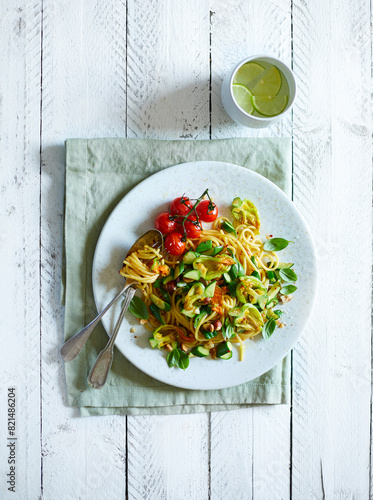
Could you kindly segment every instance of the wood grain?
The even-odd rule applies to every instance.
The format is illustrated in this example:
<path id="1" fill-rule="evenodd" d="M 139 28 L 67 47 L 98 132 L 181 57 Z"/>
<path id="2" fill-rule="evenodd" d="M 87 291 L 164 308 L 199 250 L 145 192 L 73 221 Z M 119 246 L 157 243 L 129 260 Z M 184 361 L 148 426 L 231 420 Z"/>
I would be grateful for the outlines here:
<path id="1" fill-rule="evenodd" d="M 187 2 L 174 2 L 170 0 L 142 1 L 128 0 L 127 105 L 127 121 L 128 137 L 144 137 L 162 139 L 205 139 L 209 137 L 210 116 L 209 111 L 209 2 L 194 0 Z"/>
<path id="2" fill-rule="evenodd" d="M 211 490 L 213 499 L 232 498 L 278 499 L 290 497 L 290 477 L 289 473 L 290 457 L 290 410 L 288 406 L 281 407 L 257 407 L 236 412 L 224 412 L 211 415 Z M 256 1 L 248 2 L 213 0 L 211 8 L 211 59 L 212 63 L 211 122 L 211 136 L 215 139 L 226 137 L 248 137 L 291 136 L 291 114 L 280 123 L 266 129 L 256 130 L 234 124 L 225 112 L 221 102 L 220 93 L 222 79 L 239 61 L 251 55 L 260 54 L 273 55 L 290 64 L 291 59 L 291 1 L 269 2 Z"/>
<path id="3" fill-rule="evenodd" d="M 372 130 L 371 83 L 371 7 L 368 0 L 252 0 L 192 0 L 186 3 L 169 0 L 56 0 L 17 1 L 0 3 L 0 229 L 0 281 L 2 344 L 0 359 L 4 374 L 0 388 L 0 498 L 21 500 L 120 499 L 247 499 L 372 499 L 373 474 L 370 460 L 371 414 L 370 268 L 371 262 L 371 134 Z M 239 411 L 175 416 L 77 418 L 77 411 L 64 406 L 65 380 L 58 351 L 63 339 L 63 309 L 60 303 L 62 244 L 64 164 L 64 142 L 67 137 L 114 136 L 199 139 L 254 136 L 290 136 L 294 130 L 294 200 L 308 222 L 316 241 L 320 278 L 319 294 L 313 319 L 293 354 L 292 413 L 289 407 L 257 407 Z M 298 82 L 298 94 L 293 115 L 268 129 L 254 130 L 235 125 L 223 110 L 220 98 L 221 79 L 239 60 L 256 53 L 272 54 L 293 65 Z M 7 387 L 17 389 L 17 494 L 7 492 L 6 405 Z"/>
<path id="4" fill-rule="evenodd" d="M 299 94 L 294 110 L 294 200 L 308 221 L 316 241 L 320 277 L 318 299 L 312 320 L 303 338 L 294 351 L 292 470 L 292 495 L 294 499 L 313 498 L 369 498 L 369 479 L 366 472 L 369 468 L 370 408 L 370 289 L 367 277 L 370 273 L 371 233 L 371 141 L 369 5 L 365 2 L 302 2 L 295 0 L 294 5 L 294 67 L 299 85 Z M 353 308 L 350 301 L 358 298 L 358 304 Z M 341 104 L 343 95 L 346 103 Z"/>
<path id="5" fill-rule="evenodd" d="M 0 384 L 0 496 L 3 500 L 11 498 L 21 499 L 25 498 L 36 499 L 40 496 L 41 457 L 40 452 L 40 325 L 39 262 L 40 170 L 39 150 L 40 146 L 40 87 L 41 33 L 41 2 L 19 1 L 16 6 L 8 2 L 0 4 L 0 44 L 2 48 L 0 52 L 0 173 L 1 178 L 0 219 L 1 235 L 0 284 L 2 345 L 0 358 L 3 377 Z M 8 490 L 7 475 L 10 471 L 7 424 L 8 387 L 16 387 L 16 486 L 15 493 Z"/>
<path id="6" fill-rule="evenodd" d="M 63 309 L 61 305 L 61 271 L 63 240 L 64 144 L 65 138 L 124 135 L 126 119 L 125 69 L 126 51 L 126 3 L 117 0 L 96 2 L 80 1 L 56 1 L 44 0 L 43 38 L 42 127 L 41 227 L 42 263 L 41 287 L 42 301 L 41 317 L 42 333 L 42 409 L 43 423 L 42 444 L 43 466 L 43 487 L 45 499 L 64 499 L 123 498 L 126 493 L 126 418 L 115 416 L 82 419 L 76 418 L 77 410 L 63 406 L 61 400 L 65 395 L 65 386 L 63 364 L 59 356 L 59 349 L 63 342 Z"/>
<path id="7" fill-rule="evenodd" d="M 209 139 L 209 5 L 208 1 L 175 2 L 168 0 L 146 1 L 140 2 L 128 0 L 127 93 L 127 137 L 144 137 L 162 139 L 182 138 L 187 139 Z M 128 417 L 128 494 L 130 499 L 175 499 L 184 498 L 203 499 L 208 498 L 209 483 L 208 446 L 208 415 Z"/>
<path id="8" fill-rule="evenodd" d="M 246 2 L 238 0 L 212 0 L 211 5 L 211 80 L 212 138 L 231 137 L 258 137 L 291 136 L 291 114 L 277 124 L 263 129 L 250 129 L 234 123 L 227 114 L 222 106 L 220 94 L 222 81 L 225 75 L 229 72 L 242 60 L 250 56 L 261 54 L 277 57 L 287 64 L 291 64 L 291 4 L 290 0 L 265 1 L 257 0 Z"/>

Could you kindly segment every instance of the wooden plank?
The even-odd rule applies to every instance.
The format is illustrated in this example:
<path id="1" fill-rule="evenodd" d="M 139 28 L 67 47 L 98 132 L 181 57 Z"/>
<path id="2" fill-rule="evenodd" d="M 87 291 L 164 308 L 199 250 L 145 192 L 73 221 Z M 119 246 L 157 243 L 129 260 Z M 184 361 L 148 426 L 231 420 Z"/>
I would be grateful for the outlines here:
<path id="1" fill-rule="evenodd" d="M 145 137 L 161 139 L 205 139 L 209 137 L 210 114 L 209 109 L 209 1 L 173 2 L 169 0 L 144 1 L 128 0 L 128 13 L 127 110 L 128 118 L 127 123 L 128 137 Z"/>
<path id="2" fill-rule="evenodd" d="M 359 0 L 352 3 L 346 0 L 329 2 L 294 0 L 293 20 L 294 67 L 299 86 L 299 94 L 294 110 L 294 201 L 307 219 L 316 241 L 320 279 L 317 304 L 311 323 L 293 354 L 293 415 L 292 498 L 368 498 L 369 492 L 370 382 L 370 307 L 371 239 L 371 175 L 370 36 L 369 1 Z"/>
<path id="3" fill-rule="evenodd" d="M 212 0 L 211 5 L 211 108 L 212 138 L 241 137 L 291 137 L 291 114 L 278 123 L 263 129 L 250 129 L 234 123 L 223 108 L 220 95 L 222 79 L 229 72 L 243 59 L 259 54 L 277 57 L 287 64 L 291 65 L 291 0 L 272 0 L 243 2 L 239 0 Z"/>
<path id="4" fill-rule="evenodd" d="M 41 487 L 40 430 L 40 326 L 39 319 L 40 305 L 39 284 L 40 278 L 39 263 L 40 167 L 39 151 L 40 147 L 41 2 L 18 1 L 16 8 L 11 2 L 2 2 L 0 6 L 0 44 L 2 48 L 0 55 L 0 168 L 1 175 L 0 218 L 1 235 L 0 284 L 2 346 L 0 358 L 3 377 L 0 386 L 0 497 L 5 500 L 12 498 L 33 500 L 40 497 Z M 14 388 L 16 401 L 15 456 L 11 455 L 8 425 L 8 388 Z M 8 489 L 13 485 L 7 482 L 11 466 L 15 467 L 16 477 L 14 491 Z"/>
<path id="5" fill-rule="evenodd" d="M 76 410 L 63 406 L 60 401 L 65 392 L 64 369 L 58 351 L 63 342 L 63 312 L 60 301 L 62 249 L 64 173 L 64 140 L 70 137 L 90 137 L 124 135 L 126 119 L 125 103 L 126 17 L 126 3 L 118 0 L 91 2 L 87 0 L 52 1 L 43 0 L 43 41 L 42 148 L 42 190 L 41 213 L 42 272 L 41 279 L 42 309 L 41 319 L 42 331 L 42 364 L 43 428 L 42 443 L 43 465 L 43 486 L 45 498 L 72 499 L 124 498 L 126 494 L 126 422 L 124 417 L 113 416 L 79 419 Z"/>
<path id="6" fill-rule="evenodd" d="M 204 139 L 209 138 L 209 1 L 194 0 L 186 3 L 169 0 L 138 1 L 130 0 L 128 4 L 128 63 L 127 70 L 128 94 L 127 123 L 128 137 L 143 137 L 163 139 L 183 138 Z M 128 417 L 128 494 L 131 499 L 185 498 L 202 499 L 208 498 L 208 415 L 193 415 Z"/>
<path id="7" fill-rule="evenodd" d="M 290 494 L 290 479 L 289 475 L 290 455 L 290 410 L 288 406 L 256 407 L 235 412 L 213 413 L 211 419 L 211 499 L 230 498 L 288 498 Z M 280 123 L 266 129 L 256 130 L 234 124 L 224 110 L 221 103 L 220 92 L 222 79 L 239 61 L 251 55 L 260 54 L 274 55 L 290 65 L 291 55 L 291 1 L 264 2 L 260 1 L 247 2 L 214 0 L 211 7 L 211 40 L 212 86 L 211 102 L 212 114 L 212 138 L 235 137 L 258 137 L 291 136 L 291 114 Z"/>

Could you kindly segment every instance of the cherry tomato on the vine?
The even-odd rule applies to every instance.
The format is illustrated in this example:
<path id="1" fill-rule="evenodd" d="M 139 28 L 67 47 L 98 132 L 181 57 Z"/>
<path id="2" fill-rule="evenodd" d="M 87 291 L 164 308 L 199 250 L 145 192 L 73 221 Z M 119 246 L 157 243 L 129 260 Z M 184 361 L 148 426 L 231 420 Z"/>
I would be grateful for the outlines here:
<path id="1" fill-rule="evenodd" d="M 201 226 L 200 222 L 194 221 L 187 219 L 184 224 L 185 231 L 188 238 L 193 239 L 197 238 L 199 237 L 202 230 L 202 226 Z"/>
<path id="2" fill-rule="evenodd" d="M 176 220 L 171 220 L 171 215 L 167 212 L 165 212 L 160 214 L 156 217 L 155 224 L 155 228 L 165 235 L 175 231 L 177 224 Z"/>
<path id="3" fill-rule="evenodd" d="M 176 232 L 172 232 L 166 236 L 164 244 L 165 244 L 165 248 L 167 252 L 171 255 L 181 255 L 185 250 L 185 242 L 181 241 L 183 237 L 182 234 Z"/>
<path id="4" fill-rule="evenodd" d="M 208 200 L 203 200 L 196 206 L 196 211 L 201 221 L 206 222 L 212 222 L 217 218 L 218 214 L 218 210 L 216 205 Z"/>
<path id="5" fill-rule="evenodd" d="M 187 197 L 182 196 L 182 197 L 175 198 L 172 202 L 170 206 L 170 213 L 173 215 L 179 215 L 183 216 L 187 215 L 190 210 L 192 209 L 193 205 L 189 198 Z"/>

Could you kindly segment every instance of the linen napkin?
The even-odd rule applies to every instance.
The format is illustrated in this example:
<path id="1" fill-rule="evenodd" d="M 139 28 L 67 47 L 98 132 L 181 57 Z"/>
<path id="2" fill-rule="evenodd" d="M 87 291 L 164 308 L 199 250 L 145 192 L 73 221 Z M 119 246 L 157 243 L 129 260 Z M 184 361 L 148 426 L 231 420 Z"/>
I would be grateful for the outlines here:
<path id="1" fill-rule="evenodd" d="M 117 203 L 138 183 L 158 171 L 180 163 L 200 160 L 229 162 L 246 167 L 267 177 L 289 194 L 291 187 L 291 139 L 262 139 L 254 138 L 201 141 L 104 138 L 91 140 L 77 139 L 66 140 L 65 242 L 64 292 L 65 310 L 65 341 L 75 334 L 97 315 L 93 297 L 91 273 L 95 246 L 104 223 Z M 105 346 L 108 336 L 100 323 L 94 331 L 84 349 L 75 360 L 65 363 L 68 405 L 78 407 L 82 416 L 115 414 L 130 415 L 191 413 L 235 409 L 257 404 L 281 404 L 289 402 L 290 384 L 290 362 L 288 357 L 264 375 L 250 382 L 226 389 L 205 391 L 187 390 L 172 387 L 153 379 L 136 368 L 116 349 L 112 368 L 105 386 L 100 390 L 91 389 L 86 382 L 88 373 L 101 349 Z"/>

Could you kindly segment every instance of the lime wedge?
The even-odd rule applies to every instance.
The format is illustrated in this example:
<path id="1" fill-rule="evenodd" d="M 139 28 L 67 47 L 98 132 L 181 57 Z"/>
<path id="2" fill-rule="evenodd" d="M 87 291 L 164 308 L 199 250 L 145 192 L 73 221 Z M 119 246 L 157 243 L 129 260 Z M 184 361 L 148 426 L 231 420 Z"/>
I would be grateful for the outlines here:
<path id="1" fill-rule="evenodd" d="M 233 94 L 237 104 L 240 107 L 246 112 L 250 114 L 252 113 L 254 109 L 252 101 L 252 95 L 250 91 L 244 86 L 239 84 L 233 84 Z"/>
<path id="2" fill-rule="evenodd" d="M 270 117 L 275 116 L 283 112 L 287 105 L 288 101 L 288 95 L 276 95 L 274 96 L 252 96 L 252 103 L 256 111 L 264 116 Z"/>
<path id="3" fill-rule="evenodd" d="M 254 62 L 248 62 L 241 67 L 237 72 L 234 78 L 233 83 L 248 86 L 250 82 L 257 78 L 265 71 L 264 67 Z"/>
<path id="4" fill-rule="evenodd" d="M 279 70 L 273 65 L 259 77 L 255 83 L 253 87 L 249 86 L 250 90 L 254 96 L 276 96 L 280 90 L 282 83 L 282 79 Z"/>

